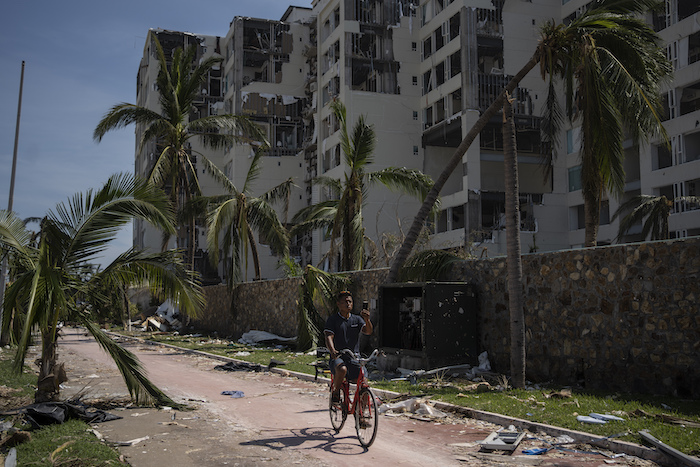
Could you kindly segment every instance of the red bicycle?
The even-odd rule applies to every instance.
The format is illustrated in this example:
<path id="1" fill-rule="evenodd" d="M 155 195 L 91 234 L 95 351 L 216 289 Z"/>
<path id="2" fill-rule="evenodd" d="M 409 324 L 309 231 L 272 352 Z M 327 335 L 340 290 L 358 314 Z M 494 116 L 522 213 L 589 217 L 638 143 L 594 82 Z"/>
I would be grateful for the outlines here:
<path id="1" fill-rule="evenodd" d="M 377 356 L 378 350 L 374 350 L 368 359 L 362 358 L 353 354 L 350 350 L 344 349 L 339 353 L 349 355 L 354 362 L 360 365 L 360 372 L 355 385 L 355 391 L 351 401 L 350 383 L 346 378 L 343 382 L 339 401 L 333 402 L 332 398 L 333 376 L 331 373 L 331 392 L 329 398 L 329 409 L 332 426 L 337 433 L 342 429 L 349 414 L 354 415 L 357 436 L 361 445 L 367 448 L 373 443 L 376 437 L 378 426 L 378 420 L 377 399 L 368 384 L 368 375 L 365 365 Z"/>

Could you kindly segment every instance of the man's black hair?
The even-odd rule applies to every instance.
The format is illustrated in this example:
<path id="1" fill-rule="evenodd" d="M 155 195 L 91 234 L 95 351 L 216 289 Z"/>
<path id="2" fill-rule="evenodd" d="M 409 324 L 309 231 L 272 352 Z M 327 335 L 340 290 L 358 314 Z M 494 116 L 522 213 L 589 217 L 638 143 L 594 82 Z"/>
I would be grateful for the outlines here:
<path id="1" fill-rule="evenodd" d="M 352 298 L 352 293 L 349 291 L 345 290 L 338 293 L 336 300 L 337 301 L 339 301 L 343 299 L 348 296 Z"/>

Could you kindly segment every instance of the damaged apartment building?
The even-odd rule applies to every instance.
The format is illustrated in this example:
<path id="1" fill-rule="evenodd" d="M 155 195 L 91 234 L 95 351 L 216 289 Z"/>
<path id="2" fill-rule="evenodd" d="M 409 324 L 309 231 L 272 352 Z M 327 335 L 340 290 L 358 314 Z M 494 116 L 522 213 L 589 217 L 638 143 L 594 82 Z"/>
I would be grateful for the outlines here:
<path id="1" fill-rule="evenodd" d="M 286 222 L 301 208 L 339 195 L 310 182 L 321 175 L 342 179 L 346 170 L 338 133 L 339 126 L 329 106 L 334 98 L 345 103 L 349 126 L 362 114 L 375 129 L 377 140 L 371 172 L 395 165 L 416 168 L 436 178 L 478 118 L 532 55 L 539 39 L 539 28 L 546 20 L 568 21 L 588 6 L 590 0 L 311 0 L 311 8 L 290 6 L 280 20 L 234 17 L 225 38 L 157 30 L 169 43 L 198 43 L 200 56 L 215 53 L 225 58 L 221 69 L 213 70 L 196 111 L 244 114 L 264 127 L 271 145 L 253 192 L 259 194 L 293 176 L 296 184 L 287 209 L 277 206 L 281 221 Z M 668 150 L 661 140 L 638 146 L 625 142 L 627 182 L 622 200 L 603 196 L 599 244 L 611 244 L 617 235 L 618 222 L 609 222 L 618 205 L 636 194 L 697 195 L 700 187 L 700 108 L 698 102 L 700 8 L 679 0 L 666 0 L 666 14 L 647 18 L 667 42 L 677 78 L 668 88 L 665 121 L 672 145 Z M 555 159 L 550 161 L 539 135 L 547 85 L 535 70 L 525 77 L 514 94 L 521 215 L 521 240 L 524 252 L 556 250 L 582 246 L 584 235 L 577 122 L 564 127 Z M 442 190 L 440 210 L 431 221 L 429 247 L 444 249 L 463 247 L 478 255 L 505 255 L 505 195 L 501 115 L 496 116 L 477 137 Z M 402 239 L 421 203 L 373 184 L 368 190 L 363 211 L 366 235 L 376 247 L 368 267 L 386 267 L 390 242 Z M 297 262 L 335 269 L 335 259 L 325 259 L 330 246 L 326 232 L 318 232 L 292 240 L 291 251 Z M 239 144 L 211 157 L 239 187 L 244 183 L 254 148 Z M 700 211 L 678 202 L 669 220 L 673 237 L 700 234 Z M 138 103 L 155 102 L 156 57 L 147 42 L 139 74 Z M 275 252 L 266 247 L 264 236 L 259 239 L 264 278 L 280 277 Z M 160 245 L 159 233 L 148 237 L 146 226 L 135 224 L 134 245 Z M 137 173 L 146 173 L 153 147 L 137 155 Z M 641 226 L 633 228 L 626 240 L 640 240 Z M 198 250 L 203 258 L 204 232 L 200 230 Z M 207 180 L 205 189 L 215 193 L 218 188 Z"/>
<path id="2" fill-rule="evenodd" d="M 136 105 L 160 111 L 159 96 L 156 81 L 160 66 L 155 41 L 156 37 L 162 46 L 166 62 L 171 60 L 175 49 L 196 46 L 195 63 L 205 58 L 222 54 L 223 41 L 220 37 L 157 29 L 151 29 L 147 37 L 137 76 Z M 191 110 L 191 119 L 206 117 L 223 111 L 222 66 L 217 66 L 210 71 Z M 206 234 L 202 220 L 197 220 L 195 228 L 195 238 L 194 261 L 195 269 L 201 273 L 204 283 L 219 283 L 219 278 L 216 269 L 210 266 L 206 249 Z M 135 175 L 147 178 L 163 148 L 154 140 L 146 142 L 142 150 L 138 151 L 138 145 L 145 130 L 144 125 L 137 124 L 135 128 L 137 147 L 135 158 Z M 162 233 L 143 220 L 135 219 L 133 229 L 133 247 L 160 251 L 163 240 Z M 220 194 L 220 185 L 207 174 L 202 164 L 193 157 L 195 168 L 199 174 L 199 181 L 204 195 Z M 217 166 L 223 167 L 223 152 L 204 149 L 198 139 L 192 138 L 188 144 L 193 153 L 201 152 Z M 191 237 L 188 231 L 183 231 L 179 244 L 188 247 Z M 169 248 L 175 248 L 179 240 L 172 236 L 169 241 Z"/>

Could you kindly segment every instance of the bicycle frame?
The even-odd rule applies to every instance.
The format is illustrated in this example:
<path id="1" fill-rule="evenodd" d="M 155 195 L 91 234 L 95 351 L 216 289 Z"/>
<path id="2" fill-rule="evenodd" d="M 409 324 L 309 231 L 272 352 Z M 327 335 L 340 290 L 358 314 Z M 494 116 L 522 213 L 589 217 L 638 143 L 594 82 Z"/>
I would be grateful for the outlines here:
<path id="1" fill-rule="evenodd" d="M 367 371 L 364 365 L 361 365 L 360 371 L 356 383 L 350 383 L 347 378 L 344 379 L 341 390 L 343 391 L 345 397 L 343 399 L 347 414 L 354 415 L 356 407 L 358 402 L 360 390 L 362 388 L 369 388 L 369 384 L 367 382 Z M 351 403 L 350 400 L 350 384 L 354 384 L 356 387 Z M 331 388 L 334 383 L 335 375 L 331 372 Z"/>
<path id="2" fill-rule="evenodd" d="M 355 391 L 351 402 L 350 399 L 350 383 L 346 377 L 343 381 L 341 387 L 340 402 L 332 402 L 332 389 L 334 385 L 335 373 L 331 373 L 331 397 L 329 407 L 331 418 L 331 423 L 336 432 L 340 431 L 344 425 L 348 414 L 354 415 L 357 435 L 361 445 L 367 448 L 374 442 L 377 432 L 378 417 L 377 404 L 377 399 L 368 384 L 368 375 L 365 365 L 377 355 L 379 350 L 375 350 L 368 359 L 356 358 L 361 368 L 355 385 Z M 356 356 L 346 349 L 341 352 L 355 357 Z"/>

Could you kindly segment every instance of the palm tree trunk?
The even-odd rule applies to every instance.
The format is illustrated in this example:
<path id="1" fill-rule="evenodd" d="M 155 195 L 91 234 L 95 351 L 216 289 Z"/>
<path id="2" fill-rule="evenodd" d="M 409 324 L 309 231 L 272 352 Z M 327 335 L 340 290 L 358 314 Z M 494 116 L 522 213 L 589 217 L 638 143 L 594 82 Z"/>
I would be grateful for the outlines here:
<path id="1" fill-rule="evenodd" d="M 582 192 L 584 200 L 585 237 L 584 244 L 585 247 L 593 247 L 597 246 L 597 238 L 600 219 L 600 206 L 602 195 L 602 181 L 599 181 L 597 186 L 586 188 L 585 181 Z"/>
<path id="2" fill-rule="evenodd" d="M 525 388 L 525 367 L 526 363 L 525 340 L 525 327 L 523 305 L 522 267 L 521 258 L 520 223 L 518 175 L 517 160 L 517 149 L 512 104 L 513 99 L 508 94 L 504 102 L 504 113 L 503 135 L 504 145 L 505 195 L 508 285 L 510 320 L 511 354 L 510 362 L 512 383 L 515 388 Z"/>
<path id="3" fill-rule="evenodd" d="M 254 280 L 261 280 L 261 268 L 259 260 L 259 256 L 255 240 L 253 236 L 253 232 L 249 224 L 246 224 L 246 226 L 248 233 L 249 242 L 251 250 L 251 254 L 253 259 L 254 269 L 255 273 Z"/>
<path id="4" fill-rule="evenodd" d="M 539 54 L 537 51 L 517 74 L 512 78 L 504 90 L 481 116 L 463 139 L 445 168 L 427 195 L 412 224 L 402 244 L 391 265 L 387 279 L 388 283 L 396 282 L 399 270 L 410 254 L 432 208 L 442 188 L 453 171 L 460 163 L 464 155 L 472 143 L 493 116 L 502 109 L 506 93 L 512 93 L 521 81 L 539 62 Z"/>
<path id="5" fill-rule="evenodd" d="M 59 387 L 59 373 L 63 371 L 61 366 L 56 365 L 57 354 L 56 349 L 55 333 L 49 329 L 41 329 L 42 341 L 42 350 L 40 360 L 40 367 L 37 384 L 37 389 L 35 395 L 35 403 L 38 403 L 58 400 L 60 388 Z"/>

